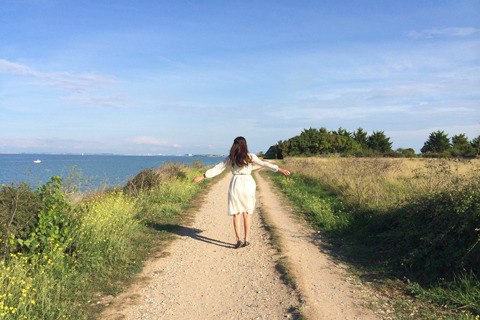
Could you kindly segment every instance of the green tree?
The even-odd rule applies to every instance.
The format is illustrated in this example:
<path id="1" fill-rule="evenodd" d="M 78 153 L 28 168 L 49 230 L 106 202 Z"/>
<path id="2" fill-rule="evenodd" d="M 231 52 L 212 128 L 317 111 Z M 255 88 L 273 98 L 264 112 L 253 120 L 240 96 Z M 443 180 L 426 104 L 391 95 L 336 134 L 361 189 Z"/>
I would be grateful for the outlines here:
<path id="1" fill-rule="evenodd" d="M 408 149 L 403 149 L 401 152 L 404 156 L 409 157 L 414 157 L 415 155 L 415 150 L 412 148 L 406 148 Z"/>
<path id="2" fill-rule="evenodd" d="M 421 148 L 421 152 L 424 153 L 429 152 L 442 153 L 449 150 L 451 147 L 450 139 L 448 138 L 448 134 L 446 134 L 442 131 L 438 130 L 437 132 L 433 132 L 430 134 L 429 139 L 425 142 L 423 147 Z"/>
<path id="3" fill-rule="evenodd" d="M 338 131 L 332 131 L 332 133 L 338 135 L 343 136 L 349 138 L 352 136 L 352 133 L 341 127 L 339 127 Z"/>
<path id="4" fill-rule="evenodd" d="M 353 132 L 353 138 L 356 143 L 363 149 L 367 149 L 368 147 L 368 136 L 367 132 L 364 131 L 363 128 L 360 127 L 356 130 L 358 131 Z"/>
<path id="5" fill-rule="evenodd" d="M 470 144 L 476 151 L 476 153 L 477 157 L 480 153 L 480 134 L 478 137 L 473 139 L 470 143 Z"/>
<path id="6" fill-rule="evenodd" d="M 278 141 L 276 148 L 275 154 L 275 158 L 278 159 L 282 159 L 286 157 L 289 153 L 289 150 L 290 142 L 287 140 L 283 141 Z"/>
<path id="7" fill-rule="evenodd" d="M 373 131 L 372 135 L 368 136 L 367 143 L 368 148 L 375 151 L 384 153 L 389 151 L 391 150 L 392 142 L 390 142 L 390 138 L 387 138 L 384 133 L 384 131 Z"/>
<path id="8" fill-rule="evenodd" d="M 465 134 L 461 134 L 457 135 L 454 135 L 451 140 L 452 140 L 452 144 L 453 148 L 451 152 L 453 156 L 455 156 L 474 157 L 476 154 L 476 149 L 469 143 L 468 139 Z"/>
<path id="9" fill-rule="evenodd" d="M 469 143 L 468 139 L 465 134 L 458 134 L 460 135 L 455 135 L 451 138 L 452 142 L 452 145 L 454 148 L 459 147 L 466 145 L 470 144 Z"/>

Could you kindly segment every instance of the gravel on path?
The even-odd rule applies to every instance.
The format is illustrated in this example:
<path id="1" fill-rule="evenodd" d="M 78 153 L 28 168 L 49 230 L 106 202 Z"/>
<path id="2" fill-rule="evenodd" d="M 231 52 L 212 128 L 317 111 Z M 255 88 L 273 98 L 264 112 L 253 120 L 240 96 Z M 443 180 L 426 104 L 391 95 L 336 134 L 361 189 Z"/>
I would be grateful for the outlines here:
<path id="1" fill-rule="evenodd" d="M 252 217 L 251 242 L 249 247 L 234 249 L 235 237 L 232 217 L 227 216 L 227 193 L 231 174 L 227 174 L 210 188 L 201 208 L 196 212 L 194 222 L 180 228 L 180 237 L 167 248 L 167 257 L 147 261 L 144 269 L 138 277 L 139 281 L 112 300 L 108 308 L 100 315 L 99 319 L 261 319 L 295 319 L 295 307 L 299 305 L 299 294 L 280 279 L 281 275 L 276 269 L 277 262 L 280 257 L 270 243 L 270 236 L 261 223 L 257 210 Z"/>

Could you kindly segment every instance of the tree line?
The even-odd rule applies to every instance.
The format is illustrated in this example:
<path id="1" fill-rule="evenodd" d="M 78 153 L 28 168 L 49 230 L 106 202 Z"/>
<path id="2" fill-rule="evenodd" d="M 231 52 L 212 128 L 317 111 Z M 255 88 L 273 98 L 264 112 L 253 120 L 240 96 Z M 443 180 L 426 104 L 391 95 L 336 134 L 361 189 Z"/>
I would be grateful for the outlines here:
<path id="1" fill-rule="evenodd" d="M 345 156 L 367 157 L 372 156 L 403 157 L 417 157 L 413 148 L 399 148 L 394 151 L 392 147 L 393 142 L 385 135 L 384 131 L 374 131 L 369 135 L 360 127 L 355 131 L 350 132 L 341 127 L 337 130 L 332 130 L 328 131 L 324 126 L 319 129 L 309 127 L 309 129 L 304 129 L 301 134 L 284 141 L 280 141 L 275 145 L 270 147 L 263 157 L 267 159 L 282 159 L 287 156 L 306 156 L 306 157 L 330 154 L 338 154 Z M 473 158 L 478 156 L 480 152 L 480 135 L 476 138 L 469 141 L 465 134 L 454 135 L 451 139 L 443 131 L 439 131 L 431 133 L 421 150 L 421 156 L 426 157 L 458 157 Z"/>

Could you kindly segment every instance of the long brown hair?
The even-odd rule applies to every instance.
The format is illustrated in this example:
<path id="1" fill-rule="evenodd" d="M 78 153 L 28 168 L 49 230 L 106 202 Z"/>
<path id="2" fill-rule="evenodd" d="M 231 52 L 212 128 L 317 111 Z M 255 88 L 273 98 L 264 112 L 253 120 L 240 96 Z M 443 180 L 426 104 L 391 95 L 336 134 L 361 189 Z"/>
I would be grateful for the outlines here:
<path id="1" fill-rule="evenodd" d="M 252 162 L 252 159 L 249 157 L 247 143 L 244 137 L 238 136 L 240 137 L 235 138 L 235 139 L 230 151 L 230 159 L 232 163 L 232 166 L 235 165 L 238 167 L 248 166 L 247 165 Z"/>

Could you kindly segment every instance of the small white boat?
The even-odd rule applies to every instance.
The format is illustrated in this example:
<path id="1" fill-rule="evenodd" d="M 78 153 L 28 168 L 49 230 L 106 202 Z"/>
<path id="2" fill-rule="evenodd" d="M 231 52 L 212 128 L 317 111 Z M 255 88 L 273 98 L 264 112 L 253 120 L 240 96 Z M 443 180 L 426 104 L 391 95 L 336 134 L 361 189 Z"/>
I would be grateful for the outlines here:
<path id="1" fill-rule="evenodd" d="M 41 160 L 37 159 L 38 160 L 34 160 L 34 163 L 41 163 Z"/>

